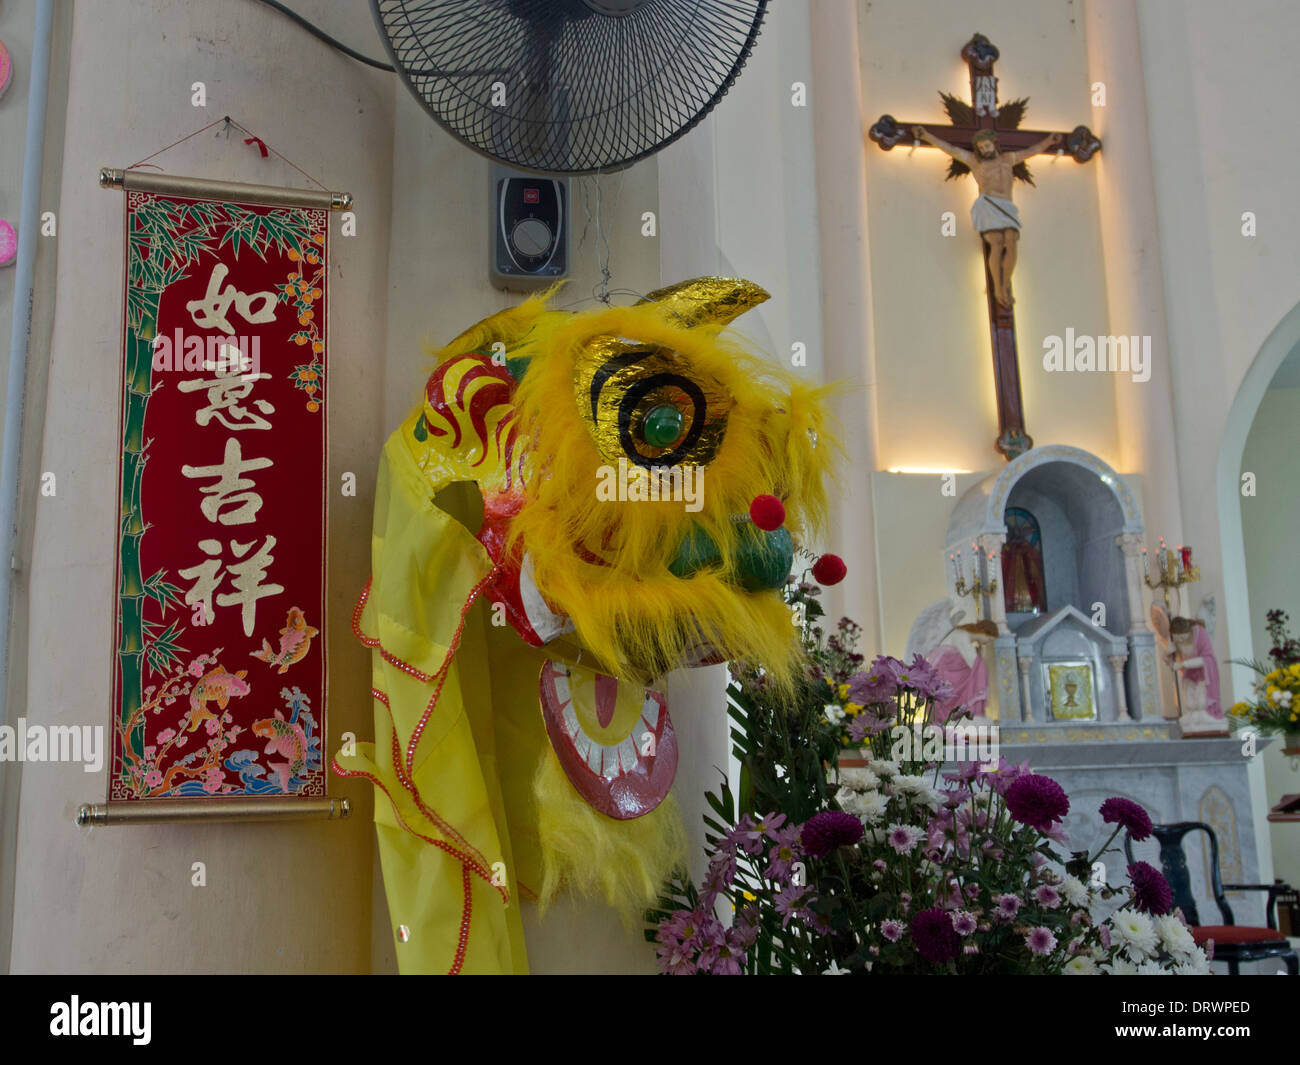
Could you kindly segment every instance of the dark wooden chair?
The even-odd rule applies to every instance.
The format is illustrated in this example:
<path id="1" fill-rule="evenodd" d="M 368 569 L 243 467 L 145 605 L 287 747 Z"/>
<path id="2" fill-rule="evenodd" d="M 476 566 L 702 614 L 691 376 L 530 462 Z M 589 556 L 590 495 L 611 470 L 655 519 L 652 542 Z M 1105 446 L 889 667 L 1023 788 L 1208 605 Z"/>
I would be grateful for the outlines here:
<path id="1" fill-rule="evenodd" d="M 1300 961 L 1284 935 L 1276 928 L 1275 909 L 1277 895 L 1291 889 L 1279 880 L 1272 885 L 1224 884 L 1221 880 L 1217 837 L 1209 825 L 1200 821 L 1153 825 L 1153 835 L 1159 846 L 1162 871 L 1171 888 L 1174 905 L 1181 909 L 1198 946 L 1213 940 L 1213 960 L 1227 962 L 1231 975 L 1238 975 L 1240 963 L 1274 958 L 1282 958 L 1290 975 L 1300 975 Z M 1184 838 L 1190 831 L 1204 831 L 1209 838 L 1211 861 L 1211 891 L 1224 923 L 1218 925 L 1202 925 L 1193 897 L 1187 860 L 1183 847 Z M 1237 925 L 1225 895 L 1229 891 L 1267 891 L 1266 928 Z M 1126 834 L 1124 847 L 1130 865 L 1134 860 L 1131 840 Z"/>

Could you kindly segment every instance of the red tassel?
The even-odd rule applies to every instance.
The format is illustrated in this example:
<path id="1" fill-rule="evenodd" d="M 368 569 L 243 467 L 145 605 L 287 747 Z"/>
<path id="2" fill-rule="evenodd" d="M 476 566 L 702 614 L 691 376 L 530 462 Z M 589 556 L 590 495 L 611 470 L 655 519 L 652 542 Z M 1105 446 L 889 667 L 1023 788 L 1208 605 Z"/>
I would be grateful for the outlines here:
<path id="1" fill-rule="evenodd" d="M 263 158 L 267 158 L 269 154 L 267 147 L 261 139 L 253 136 L 244 139 L 245 145 L 256 144 Z"/>

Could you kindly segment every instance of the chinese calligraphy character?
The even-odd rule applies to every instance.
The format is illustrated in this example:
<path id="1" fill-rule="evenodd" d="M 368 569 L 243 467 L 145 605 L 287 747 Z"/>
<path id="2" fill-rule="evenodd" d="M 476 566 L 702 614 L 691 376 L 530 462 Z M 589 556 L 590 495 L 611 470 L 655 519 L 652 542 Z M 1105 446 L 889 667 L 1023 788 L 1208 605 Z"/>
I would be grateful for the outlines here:
<path id="1" fill-rule="evenodd" d="M 275 320 L 275 308 L 278 298 L 274 291 L 262 291 L 246 294 L 237 290 L 233 283 L 221 289 L 229 271 L 224 264 L 216 264 L 211 273 L 206 293 L 202 299 L 187 302 L 186 307 L 197 326 L 218 329 L 227 335 L 235 333 L 225 316 L 233 301 L 239 314 L 251 323 L 267 323 Z M 253 310 L 253 301 L 262 301 L 259 309 Z"/>
<path id="2" fill-rule="evenodd" d="M 241 474 L 273 466 L 273 461 L 268 458 L 243 460 L 240 442 L 235 437 L 226 441 L 224 460 L 220 465 L 198 467 L 185 464 L 180 469 L 186 478 L 217 478 L 216 482 L 200 490 L 207 497 L 199 504 L 207 520 L 227 525 L 252 523 L 263 502 L 261 495 L 251 490 L 256 483 Z M 235 505 L 235 509 L 222 511 L 228 505 Z"/>
<path id="3" fill-rule="evenodd" d="M 248 397 L 256 380 L 271 378 L 269 373 L 244 373 L 250 362 L 234 346 L 222 345 L 216 361 L 205 361 L 204 369 L 218 371 L 213 379 L 202 378 L 179 382 L 176 388 L 185 393 L 207 388 L 208 405 L 196 411 L 195 420 L 199 426 L 206 426 L 214 417 L 229 430 L 239 430 L 247 428 L 271 429 L 269 421 L 239 403 Z M 274 413 L 274 406 L 265 400 L 253 400 L 253 405 L 264 414 Z"/>
<path id="4" fill-rule="evenodd" d="M 230 564 L 223 575 L 221 559 L 222 543 L 214 538 L 199 541 L 198 546 L 209 558 L 193 567 L 177 570 L 181 578 L 195 581 L 185 596 L 186 605 L 202 603 L 205 615 L 212 616 L 212 600 L 224 576 L 229 575 L 234 592 L 216 593 L 215 600 L 218 607 L 240 605 L 243 629 L 246 637 L 253 634 L 257 601 L 261 598 L 281 594 L 285 587 L 272 583 L 262 584 L 269 566 L 274 560 L 270 550 L 276 546 L 276 537 L 268 535 L 255 554 L 244 558 L 257 541 L 243 543 L 231 539 L 229 546 L 234 557 L 243 561 Z"/>

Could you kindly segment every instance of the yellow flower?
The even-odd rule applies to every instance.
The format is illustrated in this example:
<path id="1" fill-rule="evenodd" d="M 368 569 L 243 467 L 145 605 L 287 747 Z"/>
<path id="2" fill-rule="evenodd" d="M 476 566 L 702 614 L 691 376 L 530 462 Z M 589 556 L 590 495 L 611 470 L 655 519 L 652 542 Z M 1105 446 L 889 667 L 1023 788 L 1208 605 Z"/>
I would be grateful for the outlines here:
<path id="1" fill-rule="evenodd" d="M 744 898 L 747 902 L 755 902 L 757 897 L 753 894 L 746 890 L 742 890 L 742 894 Z"/>
<path id="2" fill-rule="evenodd" d="M 846 682 L 840 684 L 838 688 L 838 694 L 842 702 L 848 700 L 849 684 Z"/>
<path id="3" fill-rule="evenodd" d="M 849 717 L 855 716 L 861 712 L 864 705 L 851 702 L 844 703 L 844 710 Z"/>

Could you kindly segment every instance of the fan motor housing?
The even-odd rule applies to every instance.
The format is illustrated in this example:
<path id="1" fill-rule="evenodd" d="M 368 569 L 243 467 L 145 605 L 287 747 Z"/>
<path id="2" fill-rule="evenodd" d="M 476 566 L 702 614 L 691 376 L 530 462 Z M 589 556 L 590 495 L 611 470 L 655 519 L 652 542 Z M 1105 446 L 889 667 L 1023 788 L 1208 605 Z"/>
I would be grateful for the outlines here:
<path id="1" fill-rule="evenodd" d="M 491 168 L 493 224 L 491 279 L 498 288 L 526 291 L 545 287 L 569 275 L 569 189 L 567 180 L 527 173 L 495 164 Z"/>

